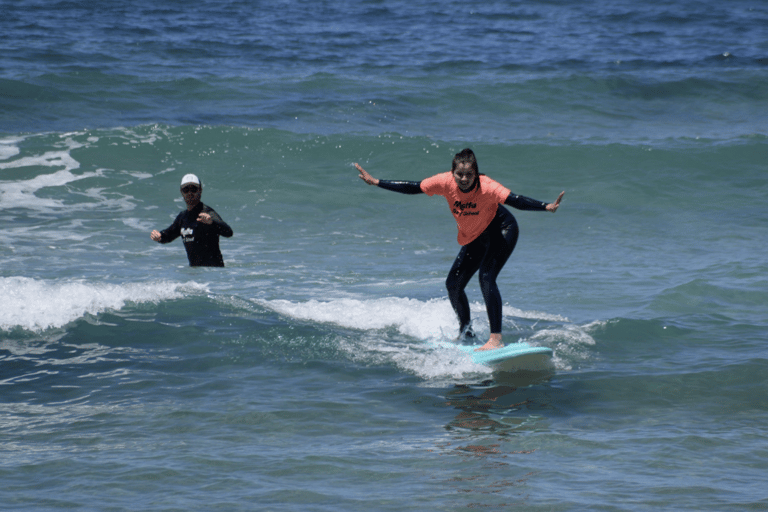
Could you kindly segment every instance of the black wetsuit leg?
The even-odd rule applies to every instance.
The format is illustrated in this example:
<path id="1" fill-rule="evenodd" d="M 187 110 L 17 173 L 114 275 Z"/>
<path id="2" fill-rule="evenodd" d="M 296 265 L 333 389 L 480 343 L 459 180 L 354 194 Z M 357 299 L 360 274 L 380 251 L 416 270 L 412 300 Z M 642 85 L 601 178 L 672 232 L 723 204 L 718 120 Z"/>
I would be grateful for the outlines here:
<path id="1" fill-rule="evenodd" d="M 519 233 L 518 225 L 513 215 L 505 208 L 499 205 L 496 216 L 486 230 L 476 239 L 462 247 L 449 273 L 446 284 L 450 301 L 458 317 L 460 324 L 460 332 L 464 332 L 470 322 L 470 310 L 465 288 L 472 276 L 479 270 L 480 287 L 485 301 L 490 325 L 491 333 L 501 333 L 502 304 L 501 297 L 495 280 L 516 246 Z"/>

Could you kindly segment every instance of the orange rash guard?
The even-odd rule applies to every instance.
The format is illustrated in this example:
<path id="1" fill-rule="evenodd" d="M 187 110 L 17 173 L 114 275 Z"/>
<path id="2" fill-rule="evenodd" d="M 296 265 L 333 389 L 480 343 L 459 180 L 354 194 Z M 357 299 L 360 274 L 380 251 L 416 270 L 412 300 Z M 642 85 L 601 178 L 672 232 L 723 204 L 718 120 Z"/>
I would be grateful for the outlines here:
<path id="1" fill-rule="evenodd" d="M 457 185 L 451 171 L 430 177 L 420 182 L 420 189 L 429 196 L 438 195 L 444 196 L 456 221 L 458 229 L 457 241 L 462 246 L 471 242 L 479 236 L 488 226 L 496 215 L 499 204 L 503 204 L 510 194 L 510 190 L 499 183 L 484 175 L 479 176 L 479 186 L 475 185 L 469 192 L 463 192 Z"/>

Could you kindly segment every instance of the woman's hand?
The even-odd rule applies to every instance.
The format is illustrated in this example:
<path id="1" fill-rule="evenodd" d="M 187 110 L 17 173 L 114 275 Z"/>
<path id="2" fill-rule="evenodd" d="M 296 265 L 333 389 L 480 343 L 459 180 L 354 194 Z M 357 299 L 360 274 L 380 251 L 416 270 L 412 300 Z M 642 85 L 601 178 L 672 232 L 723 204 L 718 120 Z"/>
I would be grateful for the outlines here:
<path id="1" fill-rule="evenodd" d="M 546 206 L 546 210 L 555 213 L 559 207 L 562 198 L 565 192 L 564 191 L 560 193 L 560 194 L 554 203 L 551 203 Z"/>
<path id="2" fill-rule="evenodd" d="M 353 163 L 359 172 L 359 178 L 366 182 L 368 185 L 378 186 L 379 180 L 373 177 L 366 171 L 357 163 Z"/>

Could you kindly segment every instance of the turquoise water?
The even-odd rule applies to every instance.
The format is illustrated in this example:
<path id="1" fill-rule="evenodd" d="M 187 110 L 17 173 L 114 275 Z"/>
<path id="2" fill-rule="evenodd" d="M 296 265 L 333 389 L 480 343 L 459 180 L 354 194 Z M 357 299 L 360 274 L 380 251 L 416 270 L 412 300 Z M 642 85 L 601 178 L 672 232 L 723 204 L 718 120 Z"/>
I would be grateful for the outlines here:
<path id="1" fill-rule="evenodd" d="M 0 209 L 6 222 L 0 236 L 0 474 L 0 500 L 8 510 L 742 510 L 766 508 L 768 348 L 768 279 L 766 191 L 768 8 L 748 2 L 490 2 L 474 5 L 452 2 L 211 2 L 18 2 L 2 4 L 0 68 Z M 555 371 L 544 375 L 495 374 L 454 351 L 433 349 L 427 342 L 453 337 L 457 326 L 443 286 L 457 250 L 455 225 L 442 198 L 398 195 L 364 185 L 351 164 L 357 161 L 379 178 L 418 180 L 449 169 L 452 155 L 472 146 L 482 171 L 518 193 L 548 202 L 567 191 L 558 214 L 513 211 L 521 228 L 520 242 L 500 277 L 505 339 L 553 348 Z M 190 171 L 205 182 L 203 197 L 234 228 L 235 236 L 221 241 L 226 269 L 189 268 L 181 242 L 161 246 L 150 241 L 150 230 L 167 227 L 183 206 L 177 184 Z M 477 282 L 467 287 L 476 330 L 487 336 L 489 327 Z"/>

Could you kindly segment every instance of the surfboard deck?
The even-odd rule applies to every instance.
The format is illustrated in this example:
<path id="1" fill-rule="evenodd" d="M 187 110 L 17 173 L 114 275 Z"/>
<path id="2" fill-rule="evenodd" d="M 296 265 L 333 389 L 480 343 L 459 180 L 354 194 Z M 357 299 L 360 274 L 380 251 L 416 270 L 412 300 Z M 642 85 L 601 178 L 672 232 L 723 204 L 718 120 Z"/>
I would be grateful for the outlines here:
<path id="1" fill-rule="evenodd" d="M 441 347 L 460 350 L 469 355 L 474 363 L 489 366 L 498 371 L 507 371 L 507 372 L 524 370 L 529 371 L 538 371 L 550 369 L 553 365 L 552 360 L 553 350 L 547 347 L 533 346 L 525 342 L 512 343 L 501 348 L 482 351 L 475 351 L 483 344 L 464 345 L 446 342 L 436 344 Z"/>

